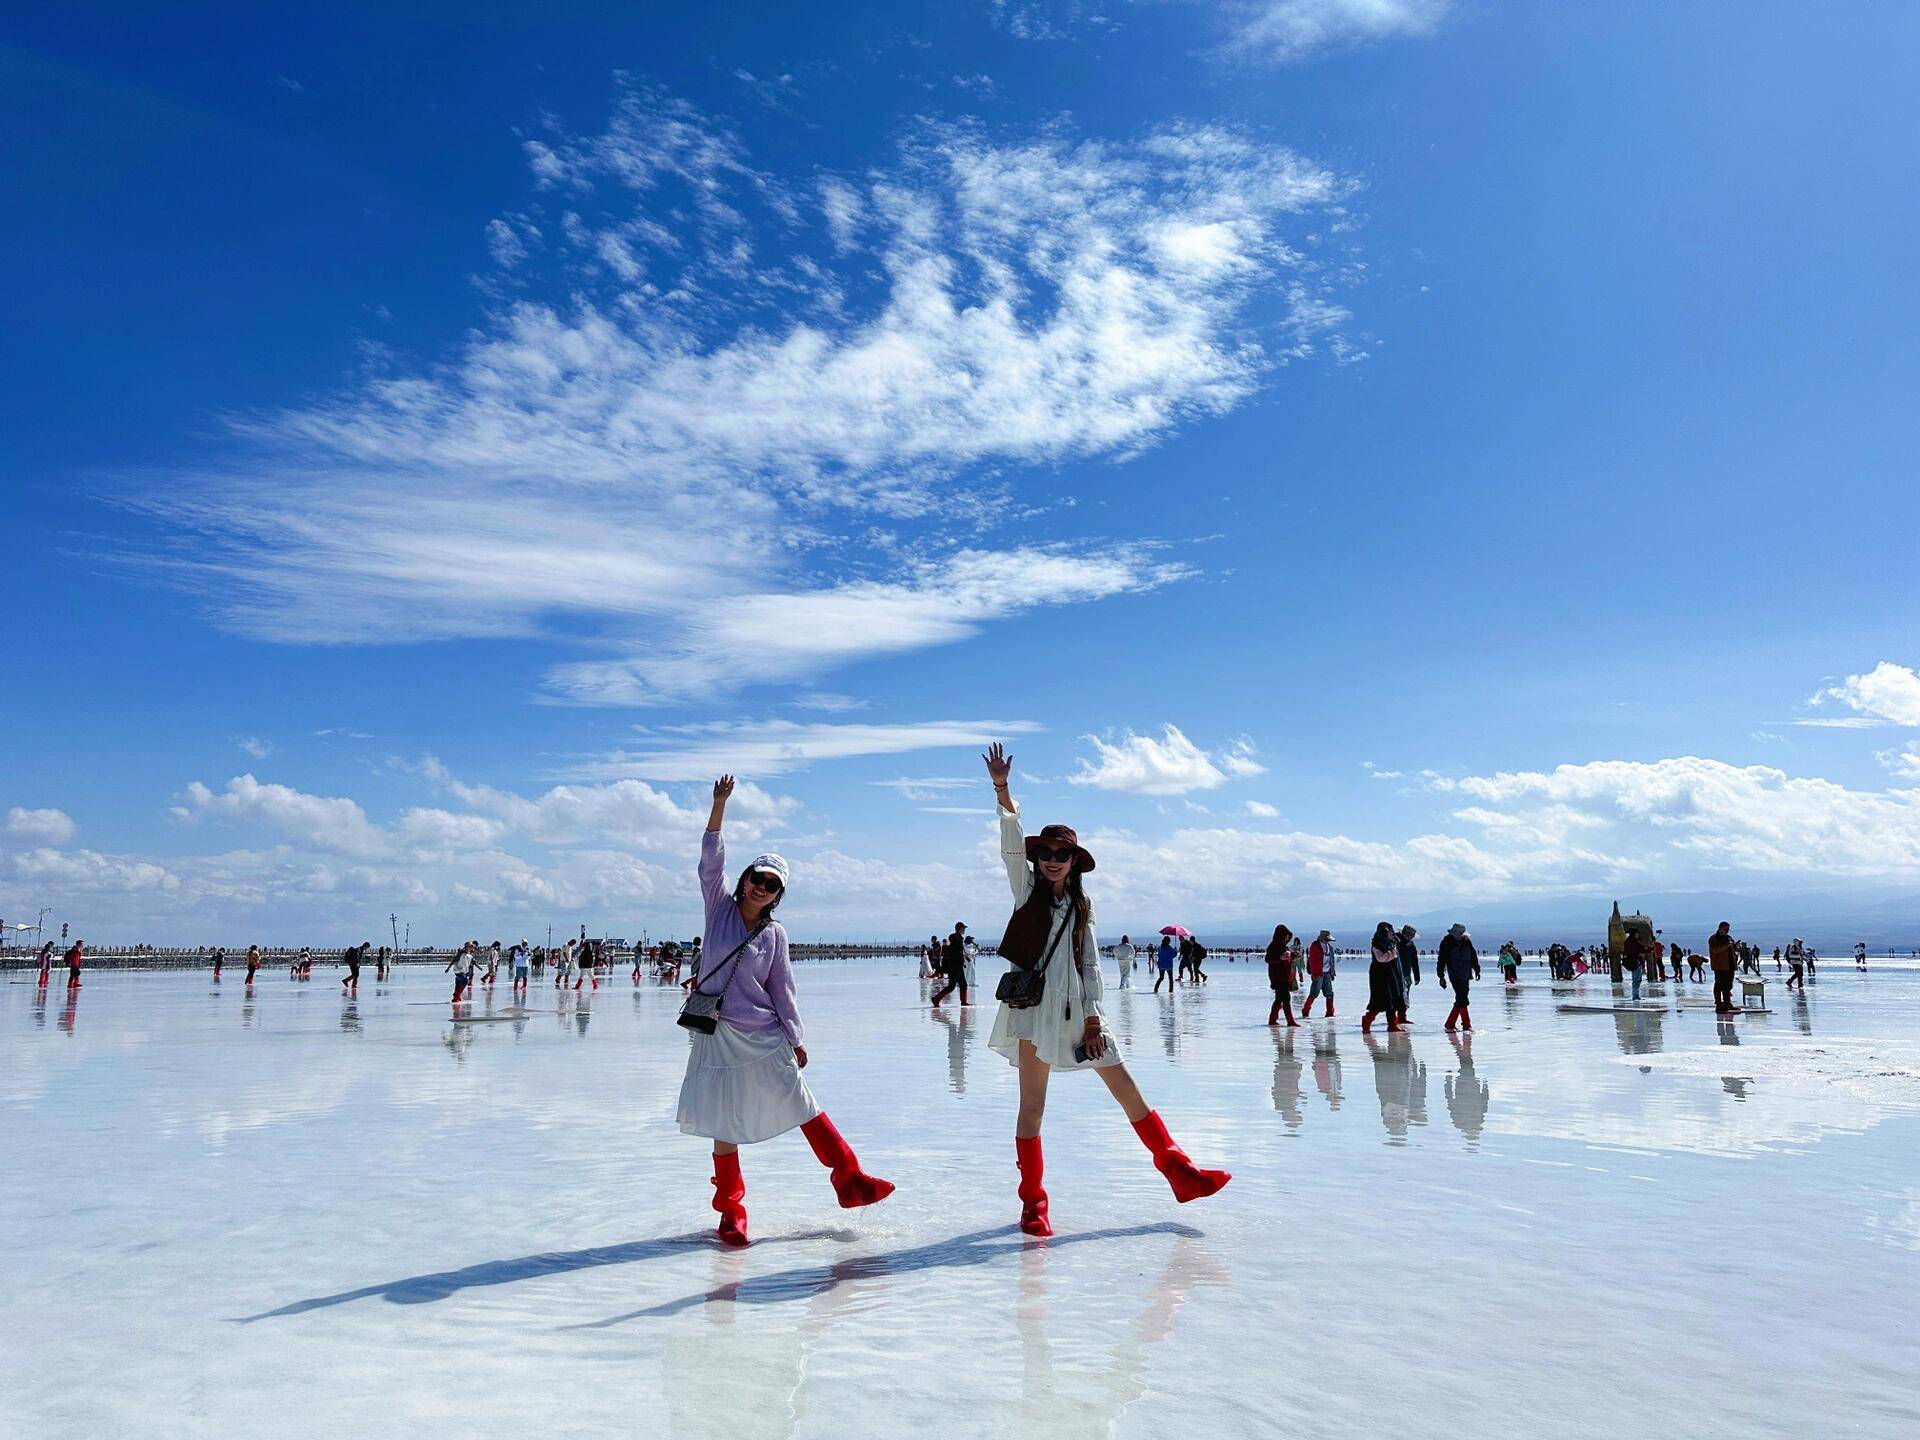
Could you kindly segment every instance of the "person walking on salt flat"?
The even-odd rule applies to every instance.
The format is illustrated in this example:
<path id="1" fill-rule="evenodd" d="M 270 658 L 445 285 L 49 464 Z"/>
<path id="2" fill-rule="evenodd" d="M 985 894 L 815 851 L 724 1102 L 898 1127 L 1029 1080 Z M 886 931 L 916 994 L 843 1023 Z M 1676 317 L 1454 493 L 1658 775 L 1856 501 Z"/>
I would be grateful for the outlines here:
<path id="1" fill-rule="evenodd" d="M 1293 953 L 1294 936 L 1288 926 L 1278 923 L 1265 952 L 1270 987 L 1274 995 L 1267 1023 L 1270 1027 L 1277 1025 L 1283 1012 L 1289 1028 L 1297 1027 L 1298 1023 L 1293 1014 L 1291 999 L 1296 983 Z"/>
<path id="2" fill-rule="evenodd" d="M 1052 1072 L 1094 1069 L 1117 1101 L 1181 1204 L 1216 1193 L 1232 1179 L 1228 1171 L 1200 1169 L 1174 1142 L 1160 1116 L 1147 1105 L 1103 1023 L 1099 1003 L 1103 991 L 1093 910 L 1082 884 L 1096 864 L 1070 827 L 1053 823 L 1034 836 L 1024 836 L 1020 811 L 1009 790 L 1012 759 L 997 741 L 983 757 L 996 796 L 1003 856 L 1015 908 L 1007 936 L 1032 954 L 1011 954 L 1003 941 L 1002 957 L 1027 963 L 1001 981 L 1002 1002 L 987 1044 L 1018 1068 L 1020 1096 L 1014 1131 L 1022 1232 L 1035 1236 L 1051 1236 L 1041 1134 L 1048 1085 Z"/>
<path id="3" fill-rule="evenodd" d="M 1309 981 L 1309 991 L 1301 1012 L 1301 1019 L 1311 1018 L 1311 1008 L 1316 998 L 1324 996 L 1326 1003 L 1325 1017 L 1331 1019 L 1335 1016 L 1333 983 L 1336 971 L 1336 953 L 1330 930 L 1322 929 L 1308 949 L 1307 970 Z"/>
<path id="4" fill-rule="evenodd" d="M 1397 1012 L 1398 982 L 1398 954 L 1397 939 L 1389 922 L 1380 921 L 1371 940 L 1371 961 L 1368 974 L 1369 997 L 1360 1028 L 1369 1033 L 1375 1015 L 1386 1014 L 1388 1032 L 1397 1032 L 1402 1029 Z"/>
<path id="5" fill-rule="evenodd" d="M 706 955 L 720 955 L 705 977 L 696 971 L 692 998 L 719 996 L 711 1031 L 689 1025 L 691 1046 L 676 1113 L 681 1131 L 713 1140 L 713 1207 L 720 1215 L 716 1238 L 735 1248 L 749 1244 L 739 1146 L 768 1140 L 799 1126 L 817 1158 L 827 1167 L 841 1208 L 873 1205 L 894 1192 L 893 1183 L 868 1175 L 801 1075 L 808 1062 L 785 930 L 772 917 L 791 880 L 789 864 L 777 854 L 759 854 L 742 872 L 730 894 L 725 885 L 724 810 L 736 784 L 731 774 L 715 781 L 709 823 L 703 835 L 698 871 L 705 908 Z"/>
<path id="6" fill-rule="evenodd" d="M 1468 1031 L 1473 1030 L 1469 1009 L 1469 984 L 1480 978 L 1481 972 L 1477 952 L 1464 926 L 1456 922 L 1441 941 L 1436 961 L 1437 977 L 1444 988 L 1451 988 L 1454 995 L 1454 1004 L 1445 1021 L 1444 1028 L 1451 1033 L 1458 1024 Z"/>
<path id="7" fill-rule="evenodd" d="M 1136 953 L 1128 935 L 1124 934 L 1115 949 L 1115 956 L 1118 972 L 1120 989 L 1127 990 L 1132 989 L 1132 978 Z"/>

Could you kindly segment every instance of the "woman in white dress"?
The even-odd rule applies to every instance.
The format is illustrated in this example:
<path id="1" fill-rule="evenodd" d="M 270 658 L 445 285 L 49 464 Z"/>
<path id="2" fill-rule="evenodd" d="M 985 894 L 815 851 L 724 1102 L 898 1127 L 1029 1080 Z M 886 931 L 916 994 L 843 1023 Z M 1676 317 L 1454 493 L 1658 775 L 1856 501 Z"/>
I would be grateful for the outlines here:
<path id="1" fill-rule="evenodd" d="M 704 972 L 696 968 L 692 989 L 721 997 L 714 1031 L 690 1030 L 691 1049 L 677 1108 L 680 1130 L 713 1139 L 713 1208 L 721 1215 L 716 1237 L 731 1247 L 748 1244 L 739 1145 L 768 1140 L 798 1126 L 829 1174 L 841 1207 L 871 1205 L 893 1193 L 893 1183 L 865 1174 L 850 1146 L 821 1108 L 800 1072 L 808 1065 L 785 931 L 772 917 L 791 877 L 787 861 L 775 854 L 760 854 L 746 867 L 729 894 L 725 884 L 725 852 L 721 834 L 725 805 L 736 784 L 729 774 L 716 781 L 698 869 L 706 914 Z"/>
<path id="2" fill-rule="evenodd" d="M 1228 1171 L 1199 1169 L 1174 1142 L 1158 1114 L 1148 1107 L 1103 1024 L 1099 1004 L 1102 988 L 1093 912 L 1081 880 L 1096 864 L 1069 827 L 1049 824 L 1036 836 L 1024 836 L 1019 809 L 1008 790 L 1012 761 L 997 741 L 983 757 L 997 797 L 1002 849 L 1015 907 L 1047 912 L 1052 960 L 1043 959 L 1044 989 L 1039 1004 L 1017 1008 L 1001 1003 L 988 1044 L 1019 1068 L 1020 1100 L 1015 1130 L 1022 1232 L 1037 1236 L 1051 1235 L 1040 1133 L 1050 1075 L 1056 1071 L 1092 1069 L 1119 1103 L 1180 1203 L 1214 1194 L 1231 1180 Z"/>

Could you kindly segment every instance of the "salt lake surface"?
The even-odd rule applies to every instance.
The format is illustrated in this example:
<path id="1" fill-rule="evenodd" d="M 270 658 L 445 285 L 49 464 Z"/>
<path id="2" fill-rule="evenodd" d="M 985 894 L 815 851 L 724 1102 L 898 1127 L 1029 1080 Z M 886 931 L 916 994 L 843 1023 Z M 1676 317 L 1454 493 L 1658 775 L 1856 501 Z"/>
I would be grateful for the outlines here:
<path id="1" fill-rule="evenodd" d="M 1261 966 L 1215 963 L 1212 985 L 1171 998 L 1109 990 L 1108 1011 L 1143 1088 L 1196 1160 L 1236 1172 L 1221 1196 L 1179 1207 L 1097 1079 L 1056 1077 L 1046 1129 L 1055 1238 L 1026 1243 L 1014 1228 L 1013 1070 L 985 1047 L 992 1006 L 934 1016 L 905 960 L 801 967 L 813 1085 L 868 1167 L 901 1187 L 881 1206 L 844 1213 L 797 1133 L 745 1152 L 752 1248 L 713 1245 L 707 1147 L 672 1123 L 685 1049 L 675 991 L 618 979 L 576 999 L 536 982 L 524 1017 L 482 999 L 453 1024 L 439 973 L 412 969 L 345 1002 L 334 972 L 214 987 L 204 974 L 94 973 L 71 1005 L 62 987 L 0 986 L 0 1433 L 9 1436 L 592 1436 L 1151 1435 L 1792 1436 L 1920 1434 L 1920 1114 L 1919 971 L 1830 961 L 1809 995 L 1788 997 L 1769 971 L 1772 1014 L 1716 1024 L 1704 985 L 1648 987 L 1656 1013 L 1565 1013 L 1558 1003 L 1612 1004 L 1606 984 L 1480 986 L 1471 1041 L 1443 1034 L 1441 992 L 1420 988 L 1410 1036 L 1358 1033 L 1362 976 L 1345 976 L 1338 1020 L 1269 1031 Z"/>

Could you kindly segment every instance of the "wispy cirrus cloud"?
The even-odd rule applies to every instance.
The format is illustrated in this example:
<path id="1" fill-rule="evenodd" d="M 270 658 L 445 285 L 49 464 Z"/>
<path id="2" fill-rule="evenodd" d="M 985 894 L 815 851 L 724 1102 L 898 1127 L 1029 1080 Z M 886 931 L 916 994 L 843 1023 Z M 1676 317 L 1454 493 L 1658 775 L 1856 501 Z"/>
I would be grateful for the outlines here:
<path id="1" fill-rule="evenodd" d="M 802 723 L 780 720 L 722 722 L 641 731 L 642 743 L 571 765 L 566 773 L 576 778 L 634 777 L 666 781 L 709 779 L 723 772 L 765 776 L 786 774 L 819 761 L 859 756 L 895 755 L 942 748 L 981 749 L 994 740 L 1039 732 L 1043 727 L 1031 721 L 953 720 L 901 723 Z"/>
<path id="2" fill-rule="evenodd" d="M 565 635 L 602 656 L 553 667 L 548 683 L 560 698 L 627 705 L 684 699 L 756 681 L 800 683 L 852 661 L 950 642 L 1025 608 L 1020 571 L 1051 577 L 1056 603 L 1091 601 L 1184 576 L 1123 539 L 1068 548 L 979 539 L 1009 472 L 1076 459 L 1121 460 L 1247 400 L 1275 367 L 1309 352 L 1342 323 L 1340 257 L 1314 259 L 1309 234 L 1339 212 L 1351 185 L 1281 146 L 1222 126 L 1168 126 L 1121 144 L 923 122 L 901 138 L 891 164 L 863 174 L 794 180 L 759 169 L 738 134 L 683 102 L 636 85 L 596 135 L 552 129 L 525 144 L 535 194 L 489 229 L 499 305 L 445 363 L 383 377 L 314 405 L 234 422 L 244 454 L 143 486 L 139 500 L 202 541 L 168 563 L 235 632 L 293 644 Z M 812 552 L 831 553 L 832 582 L 821 584 Z M 965 520 L 969 544 L 946 538 L 952 520 Z M 900 534 L 923 561 L 901 566 Z"/>

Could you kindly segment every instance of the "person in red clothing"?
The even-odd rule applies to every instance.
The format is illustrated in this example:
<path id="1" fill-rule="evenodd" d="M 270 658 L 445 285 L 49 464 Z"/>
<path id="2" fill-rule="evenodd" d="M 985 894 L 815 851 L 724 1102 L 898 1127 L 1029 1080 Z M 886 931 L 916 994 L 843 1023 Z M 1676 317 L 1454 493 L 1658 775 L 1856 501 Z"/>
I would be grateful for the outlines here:
<path id="1" fill-rule="evenodd" d="M 39 968 L 38 985 L 43 988 L 48 985 L 53 956 L 56 948 L 54 942 L 46 941 L 42 946 L 39 956 Z"/>
<path id="2" fill-rule="evenodd" d="M 1294 936 L 1285 923 L 1277 925 L 1265 953 L 1270 985 L 1274 996 L 1267 1024 L 1276 1027 L 1283 1012 L 1289 1029 L 1298 1026 L 1292 1010 L 1291 997 L 1297 985 L 1292 947 Z"/>
<path id="3" fill-rule="evenodd" d="M 81 984 L 81 972 L 84 955 L 83 941 L 76 939 L 64 956 L 69 972 L 69 989 L 78 988 Z"/>
<path id="4" fill-rule="evenodd" d="M 1335 975 L 1336 961 L 1333 940 L 1330 931 L 1323 929 L 1308 949 L 1307 970 L 1309 981 L 1309 993 L 1301 1011 L 1301 1019 L 1310 1018 L 1312 1005 L 1316 997 L 1324 995 L 1326 1002 L 1326 1018 L 1335 1018 L 1333 980 Z"/>

